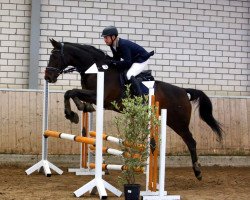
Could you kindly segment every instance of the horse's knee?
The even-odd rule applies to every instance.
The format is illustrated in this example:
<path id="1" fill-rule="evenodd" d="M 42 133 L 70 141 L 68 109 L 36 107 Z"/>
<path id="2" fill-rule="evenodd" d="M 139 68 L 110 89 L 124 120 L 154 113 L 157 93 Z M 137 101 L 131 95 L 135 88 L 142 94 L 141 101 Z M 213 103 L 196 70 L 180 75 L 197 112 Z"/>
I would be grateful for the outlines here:
<path id="1" fill-rule="evenodd" d="M 94 112 L 95 110 L 95 109 L 92 104 L 88 103 L 85 102 L 85 105 L 84 112 Z"/>
<path id="2" fill-rule="evenodd" d="M 72 98 L 72 99 L 78 96 L 77 94 L 77 90 L 73 89 L 71 90 L 69 90 L 65 92 L 64 97 L 65 99 L 69 99 Z"/>
<path id="3" fill-rule="evenodd" d="M 64 95 L 64 99 L 70 99 L 71 97 L 71 90 L 67 90 L 69 91 L 66 91 Z"/>
<path id="4" fill-rule="evenodd" d="M 81 100 L 77 97 L 73 97 L 75 98 L 72 98 L 78 110 L 79 110 L 83 111 L 85 107 L 84 103 L 80 101 Z"/>

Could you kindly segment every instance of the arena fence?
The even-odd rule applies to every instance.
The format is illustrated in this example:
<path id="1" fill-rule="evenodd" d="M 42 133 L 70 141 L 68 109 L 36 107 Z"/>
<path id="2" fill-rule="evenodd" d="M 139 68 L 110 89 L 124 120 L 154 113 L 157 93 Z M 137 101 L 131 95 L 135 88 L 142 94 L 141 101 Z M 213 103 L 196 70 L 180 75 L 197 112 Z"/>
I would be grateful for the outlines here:
<path id="1" fill-rule="evenodd" d="M 0 119 L 1 123 L 0 128 L 0 153 L 27 154 L 39 154 L 41 150 L 42 114 L 42 105 L 43 95 L 42 91 L 30 90 L 2 90 L 0 92 Z M 197 150 L 199 155 L 250 155 L 250 97 L 211 97 L 214 109 L 214 116 L 222 123 L 225 132 L 222 143 L 219 143 L 212 131 L 204 122 L 200 120 L 198 112 L 193 104 L 193 112 L 190 125 L 190 128 L 197 142 Z M 64 110 L 63 91 L 51 91 L 49 114 L 49 129 L 65 132 L 76 135 L 80 135 L 80 125 L 72 124 L 64 118 Z M 51 140 L 49 143 L 50 154 L 60 155 L 61 154 L 79 154 L 81 146 L 69 141 Z M 167 137 L 167 155 L 185 155 L 189 153 L 186 146 L 178 135 L 171 130 Z M 104 118 L 104 131 L 110 133 L 117 133 L 115 127 L 112 123 L 112 119 L 118 114 L 112 111 L 105 111 Z M 71 107 L 76 111 L 77 107 Z M 80 112 L 77 113 L 81 116 Z"/>

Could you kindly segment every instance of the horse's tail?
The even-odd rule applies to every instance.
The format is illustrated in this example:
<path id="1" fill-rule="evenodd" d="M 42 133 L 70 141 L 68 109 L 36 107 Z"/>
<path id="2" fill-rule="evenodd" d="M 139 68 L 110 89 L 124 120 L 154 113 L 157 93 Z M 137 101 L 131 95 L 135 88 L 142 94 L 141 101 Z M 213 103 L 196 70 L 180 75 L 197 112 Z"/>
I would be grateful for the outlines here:
<path id="1" fill-rule="evenodd" d="M 213 107 L 210 99 L 209 98 L 203 91 L 194 89 L 185 89 L 187 93 L 191 95 L 190 101 L 194 101 L 198 103 L 199 111 L 200 118 L 208 124 L 211 128 L 217 135 L 220 141 L 221 139 L 222 141 L 222 135 L 223 131 L 221 127 L 221 124 L 214 118 L 212 113 L 213 111 Z"/>

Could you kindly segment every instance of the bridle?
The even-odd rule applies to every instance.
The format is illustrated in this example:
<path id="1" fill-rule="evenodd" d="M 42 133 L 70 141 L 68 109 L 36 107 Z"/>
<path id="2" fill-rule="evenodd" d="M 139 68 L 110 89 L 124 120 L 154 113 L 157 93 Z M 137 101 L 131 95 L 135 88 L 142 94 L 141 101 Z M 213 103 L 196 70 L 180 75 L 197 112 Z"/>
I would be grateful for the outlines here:
<path id="1" fill-rule="evenodd" d="M 56 52 L 59 52 L 60 53 L 61 63 L 62 65 L 60 67 L 60 69 L 59 69 L 55 67 L 46 67 L 46 71 L 54 71 L 58 73 L 58 75 L 62 74 L 69 73 L 76 71 L 78 71 L 77 68 L 73 67 L 71 67 L 67 69 L 66 70 L 67 66 L 64 70 L 64 66 L 66 66 L 65 60 L 64 57 L 64 43 L 61 43 L 61 47 L 60 51 L 59 49 L 53 49 L 51 52 L 52 54 Z"/>

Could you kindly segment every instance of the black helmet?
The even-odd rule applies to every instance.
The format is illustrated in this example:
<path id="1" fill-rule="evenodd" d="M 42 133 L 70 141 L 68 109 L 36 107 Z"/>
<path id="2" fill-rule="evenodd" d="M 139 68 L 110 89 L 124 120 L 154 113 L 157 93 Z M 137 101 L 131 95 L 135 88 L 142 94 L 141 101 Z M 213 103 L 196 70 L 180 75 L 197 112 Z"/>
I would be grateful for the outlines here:
<path id="1" fill-rule="evenodd" d="M 114 26 L 109 26 L 105 28 L 104 29 L 102 32 L 102 36 L 101 34 L 102 37 L 107 36 L 112 36 L 113 35 L 118 36 L 118 31 L 116 27 Z"/>

